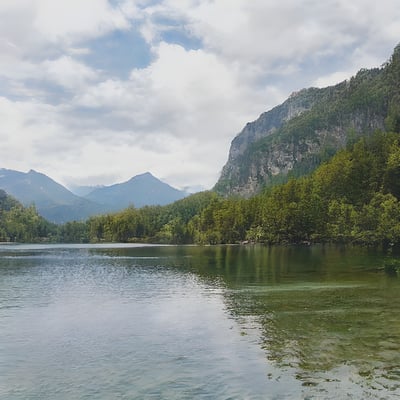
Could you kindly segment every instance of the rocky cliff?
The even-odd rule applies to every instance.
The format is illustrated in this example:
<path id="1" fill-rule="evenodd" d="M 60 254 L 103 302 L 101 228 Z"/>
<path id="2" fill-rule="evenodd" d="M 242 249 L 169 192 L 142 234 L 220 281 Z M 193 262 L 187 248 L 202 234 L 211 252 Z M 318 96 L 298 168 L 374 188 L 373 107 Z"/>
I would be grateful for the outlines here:
<path id="1" fill-rule="evenodd" d="M 369 70 L 362 69 L 353 77 L 336 85 L 321 89 L 315 88 L 304 89 L 291 95 L 284 103 L 263 114 L 255 121 L 247 124 L 232 142 L 228 160 L 215 187 L 216 192 L 226 195 L 239 195 L 247 197 L 259 192 L 263 187 L 286 180 L 288 176 L 299 176 L 309 173 L 322 162 L 328 159 L 337 151 L 363 135 L 368 135 L 377 130 L 397 130 L 400 125 L 400 44 L 395 50 L 390 60 L 382 67 Z"/>

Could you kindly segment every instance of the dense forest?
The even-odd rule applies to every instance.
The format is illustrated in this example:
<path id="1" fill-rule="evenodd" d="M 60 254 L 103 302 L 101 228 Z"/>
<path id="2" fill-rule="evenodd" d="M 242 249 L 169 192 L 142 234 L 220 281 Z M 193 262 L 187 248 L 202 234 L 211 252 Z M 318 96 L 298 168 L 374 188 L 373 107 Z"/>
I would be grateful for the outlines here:
<path id="1" fill-rule="evenodd" d="M 350 142 L 355 142 L 362 137 L 369 136 L 377 130 L 392 132 L 399 132 L 400 124 L 400 43 L 388 61 L 379 68 L 362 69 L 353 77 L 336 85 L 323 88 L 308 88 L 292 94 L 285 102 L 260 116 L 256 121 L 247 124 L 243 130 L 232 142 L 229 158 L 214 189 L 223 195 L 238 194 L 248 197 L 258 193 L 265 186 L 273 186 L 278 183 L 286 182 L 290 176 L 294 177 L 307 176 Z"/>
<path id="2" fill-rule="evenodd" d="M 25 207 L 11 196 L 7 195 L 5 191 L 0 189 L 0 242 L 29 242 L 52 241 L 56 240 L 57 236 L 57 226 L 50 223 L 38 214 L 35 206 Z"/>
<path id="3" fill-rule="evenodd" d="M 338 153 L 307 177 L 291 178 L 287 183 L 268 188 L 261 193 L 249 199 L 237 198 L 225 198 L 212 191 L 198 193 L 166 206 L 150 206 L 139 208 L 130 207 L 121 212 L 92 217 L 84 222 L 71 222 L 57 226 L 40 217 L 33 206 L 26 208 L 0 190 L 0 241 L 35 242 L 145 242 L 179 244 L 210 244 L 252 242 L 259 242 L 271 244 L 288 243 L 339 242 L 367 245 L 400 245 L 400 137 L 398 133 L 377 132 L 372 136 L 363 138 Z"/>
<path id="4" fill-rule="evenodd" d="M 365 245 L 381 245 L 400 244 L 400 136 L 396 133 L 377 132 L 370 137 L 363 138 L 339 152 L 329 161 L 323 164 L 309 176 L 290 179 L 287 183 L 268 188 L 264 192 L 249 199 L 237 198 L 224 198 L 212 191 L 198 193 L 167 206 L 154 206 L 137 209 L 132 207 L 121 212 L 93 217 L 84 222 L 72 222 L 58 227 L 58 240 L 69 242 L 97 242 L 106 241 L 129 242 L 149 242 L 183 244 L 209 244 L 249 242 L 278 243 L 349 242 Z"/>
<path id="5" fill-rule="evenodd" d="M 227 196 L 216 185 L 215 190 L 195 194 L 166 206 L 131 207 L 120 212 L 92 217 L 83 222 L 71 222 L 61 225 L 52 224 L 40 216 L 34 206 L 26 208 L 0 189 L 0 242 L 144 242 L 178 244 L 210 244 L 252 242 L 273 244 L 288 243 L 339 242 L 367 245 L 400 245 L 400 45 L 398 45 L 389 61 L 380 69 L 362 70 L 351 80 L 319 92 L 327 95 L 326 99 L 319 99 L 311 110 L 292 119 L 278 130 L 279 137 L 291 142 L 299 136 L 319 140 L 314 134 L 332 126 L 348 126 L 349 121 L 356 121 L 360 132 L 347 132 L 343 142 L 344 147 L 338 151 L 325 146 L 322 153 L 314 154 L 305 151 L 303 159 L 286 176 L 275 176 L 263 190 L 250 198 Z M 249 146 L 256 153 L 270 150 L 271 136 Z M 383 127 L 371 135 L 371 130 L 378 125 Z M 287 145 L 288 151 L 295 148 Z"/>

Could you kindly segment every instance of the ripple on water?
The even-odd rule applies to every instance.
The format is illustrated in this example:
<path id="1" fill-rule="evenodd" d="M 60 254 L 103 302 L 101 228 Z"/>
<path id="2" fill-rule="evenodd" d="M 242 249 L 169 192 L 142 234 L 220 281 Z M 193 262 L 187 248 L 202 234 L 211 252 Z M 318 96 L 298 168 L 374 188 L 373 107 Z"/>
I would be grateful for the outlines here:
<path id="1" fill-rule="evenodd" d="M 0 252 L 0 397 L 13 400 L 32 399 L 160 399 L 164 398 L 185 399 L 197 398 L 210 399 L 390 399 L 399 397 L 400 331 L 398 282 L 379 274 L 361 275 L 358 258 L 356 275 L 346 271 L 338 260 L 344 254 L 333 253 L 334 264 L 319 264 L 313 259 L 313 269 L 306 256 L 303 265 L 295 258 L 297 252 L 280 249 L 275 260 L 273 250 L 257 248 L 244 252 L 239 248 L 120 248 L 83 246 L 28 248 Z M 336 263 L 340 268 L 340 275 L 335 274 Z M 314 257 L 319 254 L 317 249 L 309 253 Z"/>

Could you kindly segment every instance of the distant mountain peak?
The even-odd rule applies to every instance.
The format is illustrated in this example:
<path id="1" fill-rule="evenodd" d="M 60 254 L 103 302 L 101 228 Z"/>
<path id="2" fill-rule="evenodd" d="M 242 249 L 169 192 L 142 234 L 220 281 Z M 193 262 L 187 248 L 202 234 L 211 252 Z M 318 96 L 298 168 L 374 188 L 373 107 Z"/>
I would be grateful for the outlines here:
<path id="1" fill-rule="evenodd" d="M 187 193 L 177 189 L 160 180 L 148 171 L 134 176 L 128 180 L 124 182 L 96 189 L 89 193 L 85 198 L 108 206 L 115 210 L 119 210 L 130 206 L 141 207 L 147 205 L 165 205 L 186 197 Z"/>
<path id="2" fill-rule="evenodd" d="M 144 172 L 146 173 L 138 174 L 130 178 L 127 182 L 133 181 L 139 179 L 158 179 L 153 174 L 149 172 Z"/>
<path id="3" fill-rule="evenodd" d="M 0 169 L 0 189 L 4 190 L 26 206 L 34 204 L 41 215 L 50 221 L 58 223 L 83 219 L 102 211 L 99 205 L 75 195 L 66 188 L 49 177 L 32 169 L 25 173 L 18 171 L 6 169 Z"/>
<path id="4" fill-rule="evenodd" d="M 139 207 L 150 205 L 165 205 L 185 197 L 187 193 L 174 188 L 155 177 L 149 172 L 137 175 L 125 182 L 109 186 L 81 187 L 86 194 L 78 195 L 73 193 L 63 186 L 44 174 L 31 169 L 27 173 L 8 169 L 0 168 L 0 188 L 17 199 L 26 206 L 34 204 L 41 215 L 50 221 L 60 223 L 76 220 L 81 220 L 95 214 L 121 210 L 132 205 Z M 75 187 L 75 191 L 79 191 L 79 187 Z"/>

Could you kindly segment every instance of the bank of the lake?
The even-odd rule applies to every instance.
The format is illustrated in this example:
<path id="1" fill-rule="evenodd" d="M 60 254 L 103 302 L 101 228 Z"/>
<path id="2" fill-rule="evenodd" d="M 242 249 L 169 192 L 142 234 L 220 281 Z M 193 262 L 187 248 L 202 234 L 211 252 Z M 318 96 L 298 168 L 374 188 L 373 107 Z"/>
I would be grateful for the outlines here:
<path id="1" fill-rule="evenodd" d="M 383 269 L 385 254 L 365 248 L 325 246 L 165 246 L 122 244 L 78 245 L 42 245 L 0 246 L 0 397 L 13 400 L 32 399 L 162 399 L 166 398 L 185 399 L 309 399 L 366 398 L 392 399 L 400 397 L 400 284 L 397 274 L 387 274 Z"/>

